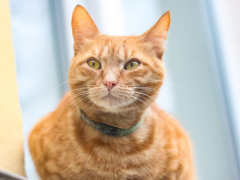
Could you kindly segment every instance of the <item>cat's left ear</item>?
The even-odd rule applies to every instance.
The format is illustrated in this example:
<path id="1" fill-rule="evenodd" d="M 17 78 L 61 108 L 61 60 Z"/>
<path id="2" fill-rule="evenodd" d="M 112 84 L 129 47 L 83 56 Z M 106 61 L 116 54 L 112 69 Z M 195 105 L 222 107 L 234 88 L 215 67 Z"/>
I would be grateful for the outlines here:
<path id="1" fill-rule="evenodd" d="M 151 43 L 149 44 L 153 47 L 152 48 L 156 53 L 158 58 L 162 59 L 162 56 L 164 52 L 164 48 L 163 45 L 167 35 L 169 28 L 171 19 L 170 15 L 170 11 L 166 11 L 168 12 L 164 13 L 154 26 L 151 28 L 140 37 L 146 42 Z"/>

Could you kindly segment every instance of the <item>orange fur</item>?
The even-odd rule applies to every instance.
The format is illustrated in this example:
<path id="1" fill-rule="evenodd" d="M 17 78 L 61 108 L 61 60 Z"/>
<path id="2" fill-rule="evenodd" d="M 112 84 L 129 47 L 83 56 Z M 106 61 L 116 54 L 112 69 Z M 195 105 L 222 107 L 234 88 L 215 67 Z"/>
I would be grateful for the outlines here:
<path id="1" fill-rule="evenodd" d="M 163 81 L 165 73 L 162 58 L 163 50 L 163 43 L 166 37 L 170 22 L 170 12 L 165 13 L 152 28 L 141 36 L 133 36 L 127 37 L 121 36 L 111 37 L 100 33 L 91 18 L 83 7 L 77 6 L 74 11 L 72 23 L 75 55 L 70 66 L 69 73 L 70 92 L 63 98 L 56 110 L 45 117 L 35 126 L 29 137 L 29 146 L 37 170 L 41 178 L 45 180 L 148 180 L 195 180 L 190 141 L 188 137 L 177 121 L 156 106 L 154 102 Z M 80 118 L 79 109 L 82 109 L 92 120 L 121 128 L 128 128 L 138 123 L 145 113 L 144 123 L 136 131 L 129 135 L 121 137 L 113 137 L 105 135 L 89 126 Z M 124 64 L 131 59 L 136 59 L 141 63 L 136 69 L 124 70 Z M 97 59 L 101 64 L 101 69 L 93 69 L 86 63 L 89 58 Z M 116 85 L 110 91 L 104 86 L 105 81 L 114 81 Z"/>

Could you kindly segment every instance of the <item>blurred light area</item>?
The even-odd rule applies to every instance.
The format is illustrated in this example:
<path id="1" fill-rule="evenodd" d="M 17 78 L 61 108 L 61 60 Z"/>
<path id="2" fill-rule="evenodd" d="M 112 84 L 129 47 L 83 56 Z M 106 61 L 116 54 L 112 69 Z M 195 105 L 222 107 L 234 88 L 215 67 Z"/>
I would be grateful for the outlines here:
<path id="1" fill-rule="evenodd" d="M 25 149 L 25 156 L 26 172 L 30 180 L 37 180 L 35 169 L 30 157 L 27 144 L 27 138 L 30 131 L 39 119 L 55 109 L 61 97 L 60 89 L 56 87 L 61 83 L 59 76 L 60 71 L 58 68 L 58 59 L 56 59 L 55 42 L 54 42 L 50 8 L 49 5 L 48 0 L 38 0 L 34 1 L 22 0 L 10 0 L 11 10 L 13 43 L 14 45 L 15 54 L 17 69 L 17 76 L 19 96 L 22 113 L 24 129 Z"/>
<path id="2" fill-rule="evenodd" d="M 184 0 L 180 1 L 170 0 L 53 0 L 37 0 L 33 1 L 21 0 L 10 0 L 11 6 L 13 41 L 15 50 L 17 69 L 19 94 L 24 123 L 24 132 L 26 156 L 26 169 L 29 180 L 37 180 L 37 176 L 27 148 L 27 137 L 30 130 L 36 122 L 50 111 L 54 110 L 62 96 L 63 84 L 68 82 L 63 77 L 67 78 L 68 70 L 66 61 L 70 62 L 73 55 L 73 42 L 71 26 L 72 11 L 78 3 L 86 8 L 99 29 L 103 34 L 118 35 L 141 35 L 156 23 L 162 14 L 168 10 L 171 12 L 172 20 L 167 40 L 164 61 L 167 71 L 167 76 L 156 102 L 160 107 L 178 119 L 192 139 L 198 179 L 209 180 L 238 180 L 237 157 L 235 147 L 240 145 L 239 141 L 232 141 L 237 138 L 232 133 L 231 124 L 239 138 L 240 126 L 240 103 L 240 85 L 239 81 L 240 73 L 240 41 L 239 34 L 240 30 L 239 11 L 240 3 L 236 0 L 224 0 L 220 1 L 214 0 Z M 67 56 L 65 60 L 58 57 L 65 47 Z M 217 76 L 226 72 L 226 79 Z M 219 69 L 218 64 L 223 61 L 223 69 Z M 58 41 L 59 37 L 63 38 L 67 41 Z M 58 17 L 58 23 L 53 19 Z M 215 48 L 221 45 L 221 50 Z M 223 57 L 217 59 L 222 53 Z M 227 91 L 222 90 L 223 85 Z M 225 99 L 231 99 L 231 103 Z M 235 119 L 234 124 L 231 119 Z"/>
<path id="3" fill-rule="evenodd" d="M 117 0 L 114 1 L 110 0 L 105 0 L 100 3 L 99 2 L 100 8 L 99 6 L 101 14 L 102 12 L 102 17 L 104 26 L 104 30 L 103 32 L 109 35 L 123 35 L 126 33 L 125 30 L 125 23 L 123 15 L 124 11 L 121 1 Z"/>
<path id="4" fill-rule="evenodd" d="M 234 125 L 234 129 L 237 136 L 236 138 L 238 149 L 239 154 L 240 152 L 240 94 L 240 19 L 240 0 L 233 0 L 223 1 L 213 0 L 213 6 L 215 14 L 216 20 L 216 24 L 218 28 L 222 51 L 221 53 L 223 56 L 224 61 L 223 64 L 223 69 L 226 73 L 224 74 L 227 82 L 226 83 L 228 93 L 228 97 L 231 102 L 230 108 L 232 115 L 235 120 Z"/>

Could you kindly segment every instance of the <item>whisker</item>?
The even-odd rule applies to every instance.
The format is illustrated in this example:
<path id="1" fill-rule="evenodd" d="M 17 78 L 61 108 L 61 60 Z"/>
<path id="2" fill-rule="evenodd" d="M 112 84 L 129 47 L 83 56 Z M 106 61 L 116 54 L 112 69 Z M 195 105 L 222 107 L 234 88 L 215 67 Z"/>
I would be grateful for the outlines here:
<path id="1" fill-rule="evenodd" d="M 89 102 L 92 102 L 94 104 L 90 99 L 87 104 L 86 102 L 86 104 L 81 108 L 83 108 L 88 104 L 89 104 Z"/>
<path id="2" fill-rule="evenodd" d="M 147 95 L 147 94 L 135 91 L 135 93 L 136 93 L 149 97 L 154 100 L 156 99 L 151 96 Z"/>
<path id="3" fill-rule="evenodd" d="M 53 88 L 57 88 L 65 83 L 67 83 L 69 81 L 67 80 L 63 82 L 55 87 Z"/>
<path id="4" fill-rule="evenodd" d="M 59 68 L 57 68 L 58 70 L 65 74 L 69 74 L 65 72 Z"/>
<path id="5" fill-rule="evenodd" d="M 146 87 L 132 87 L 130 88 L 139 89 L 144 89 L 148 90 L 149 88 L 149 90 L 158 91 L 157 89 Z"/>
<path id="6" fill-rule="evenodd" d="M 88 91 L 82 91 L 82 92 L 74 94 L 75 95 L 71 95 L 73 96 L 65 102 L 64 103 L 62 108 L 61 109 L 61 110 L 67 106 L 67 104 L 71 102 L 71 100 L 73 100 L 75 98 L 85 95 L 88 95 Z M 85 96 L 87 97 L 89 96 Z M 71 89 L 71 91 L 72 91 L 72 90 Z"/>
<path id="7" fill-rule="evenodd" d="M 68 111 L 68 112 L 75 106 L 80 102 L 89 97 L 87 96 L 79 100 L 71 106 L 71 107 Z"/>
<path id="8" fill-rule="evenodd" d="M 75 91 L 85 89 L 89 89 L 94 86 L 88 86 L 90 87 L 84 86 L 86 87 L 82 87 L 71 90 L 71 91 Z"/>
<path id="9" fill-rule="evenodd" d="M 175 87 L 182 88 L 188 90 L 189 88 L 184 87 L 176 85 L 169 83 L 168 83 L 164 81 L 154 79 L 156 80 L 153 81 L 158 81 L 164 83 L 162 84 L 170 85 Z"/>
<path id="10" fill-rule="evenodd" d="M 170 98 L 159 93 L 156 94 L 166 98 L 167 99 L 172 103 L 174 104 L 174 100 Z M 156 100 L 151 96 L 147 95 L 147 94 L 136 91 L 135 90 L 136 93 L 141 94 L 145 96 L 147 96 L 154 100 Z"/>
<path id="11" fill-rule="evenodd" d="M 137 103 L 136 105 L 134 101 L 131 102 L 138 108 L 139 112 L 141 111 L 137 105 Z"/>
<path id="12" fill-rule="evenodd" d="M 86 95 L 86 93 L 80 94 L 81 93 L 77 94 L 76 94 L 69 99 L 65 102 L 64 103 L 61 108 L 60 111 L 62 111 L 68 104 L 69 103 L 75 98 L 78 97 L 85 95 Z"/>
<path id="13" fill-rule="evenodd" d="M 53 89 L 57 88 L 62 85 L 68 82 L 74 81 L 72 80 L 74 79 L 69 79 L 65 81 L 54 87 Z"/>

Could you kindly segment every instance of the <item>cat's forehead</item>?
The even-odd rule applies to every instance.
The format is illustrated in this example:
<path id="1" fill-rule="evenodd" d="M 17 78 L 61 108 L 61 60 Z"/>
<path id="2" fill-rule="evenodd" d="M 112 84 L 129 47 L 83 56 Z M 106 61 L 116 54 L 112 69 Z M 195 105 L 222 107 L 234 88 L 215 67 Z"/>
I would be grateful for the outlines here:
<path id="1" fill-rule="evenodd" d="M 136 57 L 138 55 L 139 57 L 140 53 L 137 54 L 137 44 L 138 38 L 134 36 L 127 37 L 125 36 L 102 36 L 92 42 L 91 52 L 94 57 L 100 60 L 112 59 L 113 60 L 126 61 Z"/>

